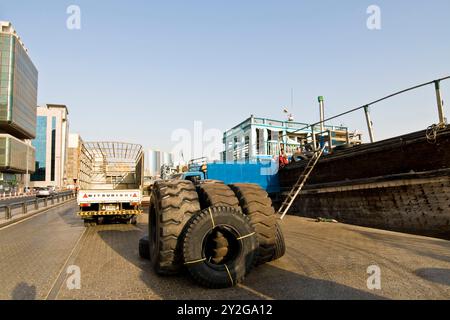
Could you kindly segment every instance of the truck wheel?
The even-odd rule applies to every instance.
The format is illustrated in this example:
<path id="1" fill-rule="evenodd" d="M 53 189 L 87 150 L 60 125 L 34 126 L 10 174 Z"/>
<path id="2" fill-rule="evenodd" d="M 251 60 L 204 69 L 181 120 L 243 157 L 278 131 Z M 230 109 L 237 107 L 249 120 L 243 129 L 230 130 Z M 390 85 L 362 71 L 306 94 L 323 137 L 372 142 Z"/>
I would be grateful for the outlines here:
<path id="1" fill-rule="evenodd" d="M 271 200 L 268 196 L 267 192 L 258 185 L 254 184 L 234 184 L 229 186 L 235 193 L 244 214 L 248 216 L 254 229 L 256 230 L 259 244 L 257 265 L 263 264 L 272 260 L 276 249 L 276 215 Z"/>
<path id="2" fill-rule="evenodd" d="M 230 187 L 222 183 L 206 183 L 198 185 L 198 194 L 201 208 L 204 209 L 215 206 L 225 206 L 234 208 L 240 211 L 239 202 L 234 193 L 230 188 Z"/>
<path id="3" fill-rule="evenodd" d="M 194 280 L 203 286 L 210 288 L 224 288 L 233 286 L 243 281 L 244 277 L 250 272 L 254 265 L 256 260 L 258 244 L 253 227 L 251 226 L 249 218 L 236 209 L 224 206 L 226 207 L 212 207 L 205 209 L 193 217 L 192 217 L 187 226 L 183 239 L 184 239 L 183 252 L 184 263 Z"/>
<path id="4" fill-rule="evenodd" d="M 97 221 L 94 219 L 84 219 L 84 226 L 87 227 L 95 226 L 97 225 Z"/>
<path id="5" fill-rule="evenodd" d="M 174 180 L 172 181 L 163 181 L 154 183 L 152 198 L 149 215 L 149 232 L 151 259 L 153 267 L 158 274 L 163 275 L 169 275 L 178 273 L 182 265 L 182 255 L 181 242 L 179 238 L 186 224 L 192 215 L 200 211 L 200 207 L 196 190 L 192 182 L 183 180 Z"/>
<path id="6" fill-rule="evenodd" d="M 149 260 L 150 258 L 150 252 L 149 241 L 149 237 L 147 236 L 143 236 L 139 241 L 139 256 L 144 259 Z"/>
<path id="7" fill-rule="evenodd" d="M 282 231 L 281 227 L 278 222 L 276 225 L 276 242 L 274 255 L 271 260 L 276 260 L 280 258 L 285 255 L 286 249 L 284 237 Z"/>
<path id="8" fill-rule="evenodd" d="M 130 224 L 135 225 L 137 224 L 137 217 L 136 215 L 132 215 L 132 216 L 126 219 L 126 224 Z"/>

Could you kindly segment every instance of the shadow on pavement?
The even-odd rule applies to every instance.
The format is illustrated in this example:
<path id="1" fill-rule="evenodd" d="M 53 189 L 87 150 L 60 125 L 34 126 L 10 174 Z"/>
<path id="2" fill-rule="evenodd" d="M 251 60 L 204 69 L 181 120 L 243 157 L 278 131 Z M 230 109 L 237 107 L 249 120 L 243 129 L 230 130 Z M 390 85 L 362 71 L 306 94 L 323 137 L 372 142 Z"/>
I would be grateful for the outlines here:
<path id="1" fill-rule="evenodd" d="M 384 298 L 368 291 L 358 289 L 337 283 L 333 281 L 313 278 L 282 269 L 270 263 L 256 268 L 249 276 L 243 286 L 250 288 L 256 292 L 277 300 L 374 300 L 379 300 Z"/>
<path id="2" fill-rule="evenodd" d="M 32 285 L 29 285 L 23 281 L 16 286 L 12 292 L 11 296 L 12 300 L 35 300 L 36 298 L 36 286 Z"/>
<path id="3" fill-rule="evenodd" d="M 83 226 L 83 220 L 77 214 L 77 207 L 75 202 L 68 202 L 52 210 L 56 210 L 57 215 L 67 224 L 70 226 L 73 226 L 78 227 Z"/>
<path id="4" fill-rule="evenodd" d="M 147 233 L 147 224 L 139 224 L 127 230 L 99 230 L 98 233 L 102 240 L 122 257 L 141 270 L 140 279 L 155 294 L 147 298 L 154 299 L 239 299 L 255 300 L 260 299 L 288 299 L 293 300 L 306 299 L 310 300 L 319 299 L 360 299 L 364 300 L 381 299 L 384 298 L 363 290 L 357 289 L 327 280 L 316 279 L 285 270 L 271 264 L 267 264 L 254 269 L 249 275 L 242 285 L 232 288 L 219 290 L 207 289 L 200 287 L 192 281 L 186 272 L 178 276 L 162 277 L 155 274 L 151 267 L 150 261 L 140 258 L 138 254 L 138 240 Z"/>
<path id="5" fill-rule="evenodd" d="M 392 247 L 405 250 L 417 255 L 445 262 L 450 263 L 450 241 L 443 240 L 418 236 L 397 235 L 394 233 L 381 233 L 357 230 L 352 229 L 352 232 L 356 232 L 368 238 Z"/>
<path id="6" fill-rule="evenodd" d="M 423 268 L 415 271 L 416 275 L 426 280 L 436 283 L 442 284 L 448 286 L 450 286 L 450 269 L 434 268 Z"/>

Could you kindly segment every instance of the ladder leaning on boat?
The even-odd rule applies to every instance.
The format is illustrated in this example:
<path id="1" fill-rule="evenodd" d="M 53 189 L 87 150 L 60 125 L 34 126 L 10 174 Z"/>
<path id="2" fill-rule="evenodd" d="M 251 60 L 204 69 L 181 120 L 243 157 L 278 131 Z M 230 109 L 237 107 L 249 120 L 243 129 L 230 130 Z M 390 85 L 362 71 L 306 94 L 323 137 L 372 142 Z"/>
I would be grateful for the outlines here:
<path id="1" fill-rule="evenodd" d="M 308 163 L 305 167 L 304 170 L 298 179 L 278 210 L 277 214 L 281 215 L 279 220 L 282 220 L 285 216 L 300 193 L 307 180 L 323 154 L 325 150 L 328 146 L 324 143 L 322 147 L 314 152 Z"/>

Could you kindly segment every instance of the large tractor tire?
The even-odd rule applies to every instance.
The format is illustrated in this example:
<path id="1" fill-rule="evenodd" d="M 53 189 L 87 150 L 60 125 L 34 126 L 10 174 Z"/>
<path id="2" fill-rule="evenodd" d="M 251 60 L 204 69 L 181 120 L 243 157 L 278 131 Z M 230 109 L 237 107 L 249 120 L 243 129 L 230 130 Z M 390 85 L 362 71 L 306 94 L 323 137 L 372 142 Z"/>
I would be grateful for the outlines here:
<path id="1" fill-rule="evenodd" d="M 271 260 L 276 260 L 280 258 L 285 255 L 286 249 L 284 236 L 280 225 L 278 222 L 276 225 L 276 241 L 274 255 Z"/>
<path id="2" fill-rule="evenodd" d="M 182 266 L 182 244 L 179 239 L 185 226 L 194 213 L 201 211 L 195 186 L 192 182 L 184 180 L 174 180 L 172 181 L 163 181 L 154 183 L 152 198 L 149 215 L 149 231 L 151 262 L 156 273 L 163 275 L 172 275 L 178 273 Z"/>
<path id="3" fill-rule="evenodd" d="M 139 256 L 144 259 L 149 260 L 150 258 L 149 238 L 148 236 L 143 236 L 139 241 Z"/>
<path id="4" fill-rule="evenodd" d="M 183 252 L 184 264 L 195 281 L 201 285 L 210 288 L 224 288 L 233 286 L 243 281 L 244 277 L 250 272 L 256 261 L 258 244 L 256 235 L 254 229 L 251 225 L 249 218 L 240 211 L 234 208 L 225 206 L 223 207 L 210 207 L 195 215 L 188 223 L 183 239 Z"/>
<path id="5" fill-rule="evenodd" d="M 230 187 L 222 183 L 210 183 L 200 184 L 198 187 L 198 193 L 200 204 L 202 209 L 205 209 L 209 207 L 220 206 L 225 206 L 234 208 L 240 211 L 239 202 L 234 193 L 230 188 Z"/>
<path id="6" fill-rule="evenodd" d="M 258 185 L 254 184 L 234 184 L 230 186 L 236 195 L 243 213 L 248 216 L 254 229 L 256 230 L 259 244 L 257 266 L 273 260 L 275 255 L 276 247 L 277 217 L 270 198 L 268 196 L 267 192 Z"/>

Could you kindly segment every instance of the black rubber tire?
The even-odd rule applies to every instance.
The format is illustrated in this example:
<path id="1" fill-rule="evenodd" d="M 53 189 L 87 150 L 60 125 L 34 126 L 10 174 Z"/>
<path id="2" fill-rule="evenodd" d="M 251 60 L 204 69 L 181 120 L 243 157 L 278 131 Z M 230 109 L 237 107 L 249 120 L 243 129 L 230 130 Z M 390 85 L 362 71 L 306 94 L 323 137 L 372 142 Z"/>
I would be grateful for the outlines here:
<path id="1" fill-rule="evenodd" d="M 131 217 L 124 219 L 125 223 L 128 225 L 132 224 L 132 217 Z"/>
<path id="2" fill-rule="evenodd" d="M 233 286 L 241 282 L 254 266 L 257 256 L 258 241 L 253 228 L 248 217 L 238 210 L 225 206 L 223 207 L 212 207 L 205 209 L 191 219 L 188 224 L 183 239 L 183 256 L 184 262 L 189 273 L 196 282 L 205 287 L 212 288 L 225 288 Z M 207 261 L 207 249 L 208 235 L 219 227 L 224 233 L 223 229 L 232 230 L 229 234 L 231 236 L 230 245 L 233 249 L 229 249 L 230 255 L 226 262 L 222 264 L 217 264 Z"/>
<path id="3" fill-rule="evenodd" d="M 276 226 L 276 242 L 274 255 L 272 258 L 272 260 L 276 260 L 284 256 L 286 251 L 285 241 L 283 233 L 281 227 L 279 223 L 277 223 Z"/>
<path id="4" fill-rule="evenodd" d="M 97 226 L 97 220 L 95 219 L 84 219 L 84 226 L 86 227 L 90 227 Z"/>
<path id="5" fill-rule="evenodd" d="M 197 188 L 201 209 L 205 209 L 209 207 L 218 206 L 225 206 L 234 208 L 240 210 L 239 202 L 234 193 L 229 186 L 219 182 L 210 183 L 200 184 Z"/>
<path id="6" fill-rule="evenodd" d="M 276 233 L 277 217 L 271 201 L 266 191 L 256 184 L 234 184 L 229 186 L 234 192 L 239 201 L 239 203 L 243 213 L 249 217 L 252 225 L 257 233 L 259 245 L 258 253 L 257 266 L 273 260 L 275 254 L 276 240 Z"/>
<path id="7" fill-rule="evenodd" d="M 150 254 L 149 237 L 147 236 L 143 236 L 139 241 L 139 256 L 144 259 L 149 260 L 150 258 Z"/>
<path id="8" fill-rule="evenodd" d="M 151 258 L 152 265 L 156 273 L 162 275 L 170 275 L 177 274 L 180 270 L 182 266 L 182 242 L 179 240 L 185 226 L 191 216 L 200 211 L 200 207 L 197 194 L 196 189 L 192 182 L 184 180 L 173 180 L 169 181 L 159 181 L 154 183 L 149 212 L 149 238 Z"/>
<path id="9" fill-rule="evenodd" d="M 220 184 L 224 184 L 224 182 L 220 180 L 210 179 L 205 179 L 207 180 L 203 180 L 199 181 L 199 184 L 209 184 L 213 183 Z"/>

